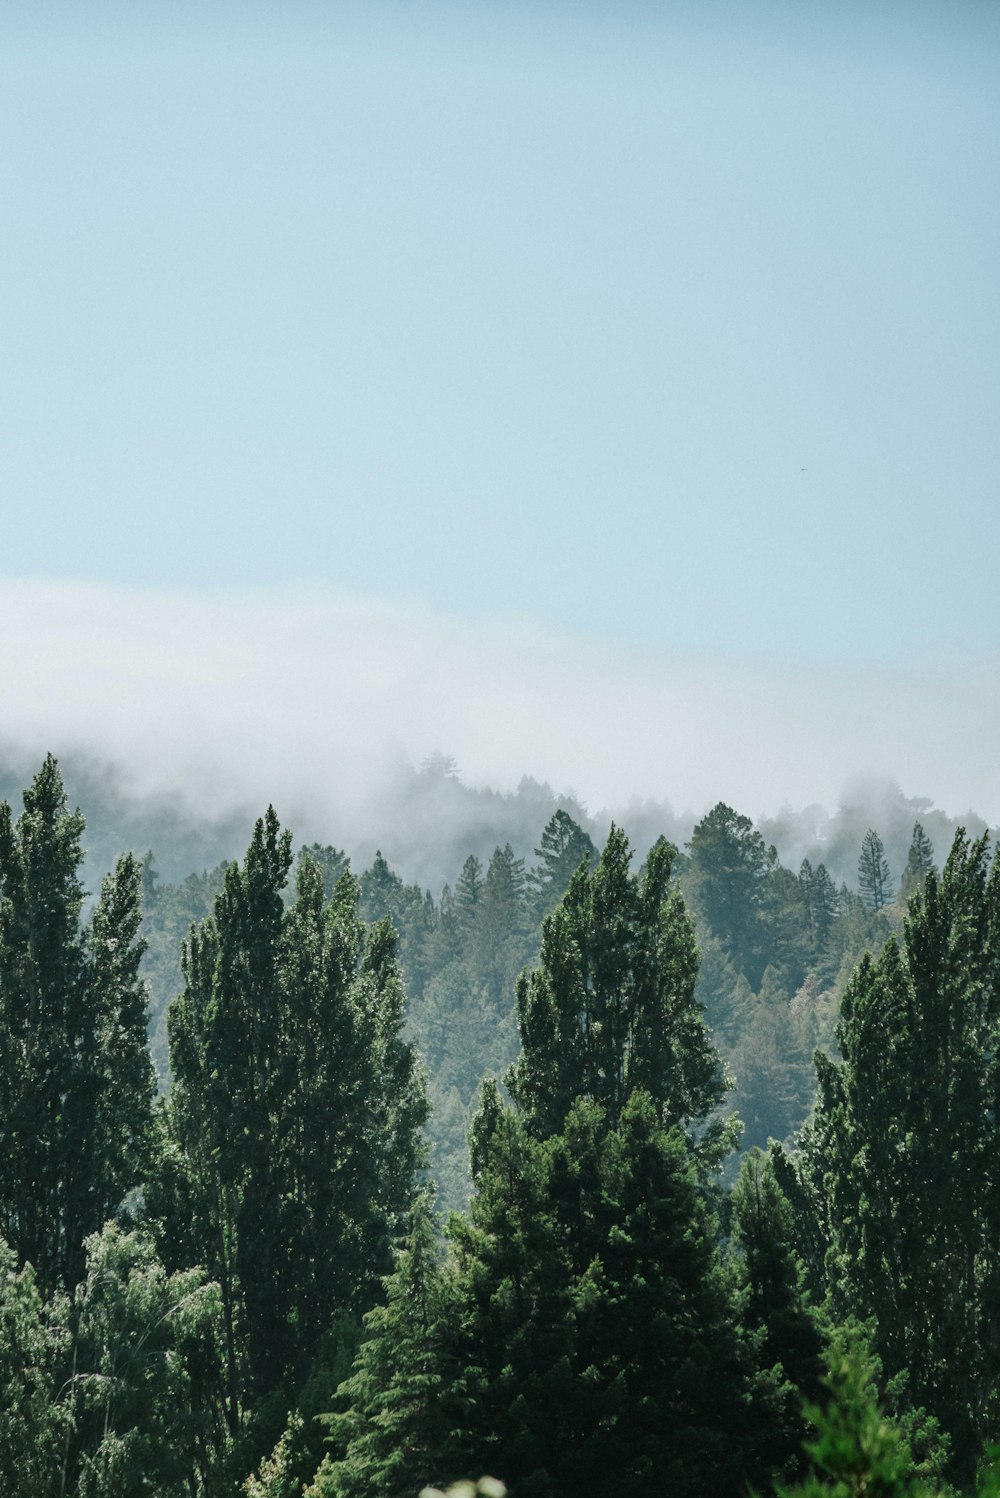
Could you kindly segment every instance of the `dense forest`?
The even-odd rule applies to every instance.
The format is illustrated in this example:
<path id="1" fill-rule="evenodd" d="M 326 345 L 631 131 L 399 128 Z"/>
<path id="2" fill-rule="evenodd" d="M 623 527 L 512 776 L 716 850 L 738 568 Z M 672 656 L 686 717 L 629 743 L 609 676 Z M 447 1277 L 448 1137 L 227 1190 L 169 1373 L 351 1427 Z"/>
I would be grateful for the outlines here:
<path id="1" fill-rule="evenodd" d="M 513 797 L 469 791 L 440 756 L 400 786 L 400 833 L 367 850 L 294 840 L 271 808 L 255 822 L 139 809 L 106 778 L 82 779 L 83 819 L 52 757 L 0 806 L 0 1487 L 14 1497 L 398 1498 L 489 1474 L 479 1492 L 525 1498 L 644 1494 L 998 1493 L 1000 1419 L 1000 864 L 978 819 L 956 826 L 926 804 L 884 797 L 881 820 L 858 805 L 754 821 L 723 803 L 686 825 L 666 809 L 638 805 L 627 829 L 527 780 Z"/>

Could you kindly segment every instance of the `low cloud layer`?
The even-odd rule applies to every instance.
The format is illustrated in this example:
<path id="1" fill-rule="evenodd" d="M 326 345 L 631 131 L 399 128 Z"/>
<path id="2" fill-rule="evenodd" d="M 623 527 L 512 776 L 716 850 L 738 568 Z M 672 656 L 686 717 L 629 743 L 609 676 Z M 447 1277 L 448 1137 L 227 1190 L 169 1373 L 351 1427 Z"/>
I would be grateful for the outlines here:
<path id="1" fill-rule="evenodd" d="M 87 752 L 124 765 L 134 794 L 179 793 L 196 811 L 274 802 L 280 813 L 309 806 L 312 835 L 351 840 L 376 811 L 381 788 L 404 759 L 417 764 L 438 749 L 455 758 L 465 782 L 510 790 L 525 773 L 578 796 L 593 811 L 651 797 L 697 813 L 723 798 L 753 817 L 815 802 L 833 806 L 845 784 L 860 773 L 884 776 L 956 815 L 972 807 L 993 824 L 1000 822 L 1000 785 L 994 749 L 1000 737 L 997 658 L 908 660 L 893 666 L 841 665 L 643 652 L 545 633 L 526 624 L 470 625 L 362 600 L 319 601 L 267 598 L 222 601 L 92 587 L 20 582 L 0 584 L 2 739 L 27 754 Z"/>

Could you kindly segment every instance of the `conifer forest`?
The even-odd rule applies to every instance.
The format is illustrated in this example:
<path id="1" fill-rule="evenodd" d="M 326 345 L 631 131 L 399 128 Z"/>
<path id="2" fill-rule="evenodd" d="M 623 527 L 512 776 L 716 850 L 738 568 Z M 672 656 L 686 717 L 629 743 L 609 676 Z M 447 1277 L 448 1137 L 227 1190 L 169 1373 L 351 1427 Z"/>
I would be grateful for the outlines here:
<path id="1" fill-rule="evenodd" d="M 593 822 L 579 806 L 522 788 L 517 832 L 484 855 L 486 809 L 464 848 L 444 833 L 420 867 L 453 862 L 437 887 L 406 879 L 381 852 L 364 863 L 331 844 L 299 844 L 271 807 L 240 829 L 243 853 L 210 861 L 211 836 L 172 847 L 162 874 L 154 835 L 140 845 L 99 787 L 81 813 L 51 755 L 0 806 L 0 1486 L 4 1498 L 409 1498 L 427 1489 L 516 1498 L 736 1498 L 740 1495 L 1000 1494 L 1000 864 L 988 831 L 897 805 L 892 826 L 845 824 L 793 862 L 768 829 L 720 802 L 680 838 L 637 809 L 637 829 Z M 424 776 L 440 788 L 453 771 L 436 764 Z"/>

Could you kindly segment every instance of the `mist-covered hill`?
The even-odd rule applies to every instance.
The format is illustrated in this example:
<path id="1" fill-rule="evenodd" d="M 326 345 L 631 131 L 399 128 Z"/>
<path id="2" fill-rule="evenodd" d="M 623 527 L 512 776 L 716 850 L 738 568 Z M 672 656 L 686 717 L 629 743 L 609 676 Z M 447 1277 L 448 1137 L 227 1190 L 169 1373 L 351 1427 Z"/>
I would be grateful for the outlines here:
<path id="1" fill-rule="evenodd" d="M 640 857 L 663 835 L 683 849 L 705 808 L 678 813 L 666 800 L 637 799 L 618 807 L 590 810 L 572 792 L 561 793 L 526 773 L 513 793 L 466 784 L 452 759 L 438 753 L 417 768 L 401 758 L 390 780 L 381 782 L 377 803 L 368 810 L 369 828 L 360 836 L 337 824 L 326 811 L 298 803 L 284 804 L 279 786 L 270 798 L 299 845 L 314 842 L 344 849 L 357 873 L 369 866 L 379 851 L 403 881 L 439 895 L 471 854 L 485 864 L 496 847 L 507 843 L 530 864 L 542 829 L 557 808 L 567 811 L 601 845 L 613 821 L 624 828 Z M 86 817 L 85 843 L 91 888 L 125 850 L 141 855 L 152 850 L 160 880 L 173 883 L 242 856 L 255 820 L 266 808 L 218 791 L 210 800 L 201 786 L 190 794 L 138 791 L 126 766 L 56 747 L 70 805 L 78 805 Z M 803 858 L 823 863 L 835 883 L 855 887 L 859 847 L 867 827 L 877 828 L 891 869 L 898 875 L 905 865 L 914 821 L 919 819 L 941 857 L 959 825 L 977 836 L 988 824 L 973 808 L 958 816 L 935 806 L 928 796 L 906 796 L 894 782 L 854 779 L 833 809 L 816 804 L 761 816 L 753 806 L 734 808 L 751 817 L 786 869 L 797 870 Z M 18 810 L 23 789 L 39 766 L 23 750 L 0 749 L 0 798 Z"/>

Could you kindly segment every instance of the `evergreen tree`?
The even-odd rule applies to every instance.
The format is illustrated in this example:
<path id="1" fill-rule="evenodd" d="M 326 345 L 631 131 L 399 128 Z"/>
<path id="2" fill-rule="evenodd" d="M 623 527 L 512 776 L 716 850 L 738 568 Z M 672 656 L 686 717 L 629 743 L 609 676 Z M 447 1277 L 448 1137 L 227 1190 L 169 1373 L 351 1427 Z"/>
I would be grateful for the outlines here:
<path id="1" fill-rule="evenodd" d="M 772 1470 L 797 1466 L 799 1449 L 805 1433 L 801 1412 L 802 1399 L 816 1400 L 822 1371 L 822 1338 L 818 1319 L 811 1307 L 805 1285 L 805 1271 L 793 1247 L 794 1228 L 791 1208 L 778 1183 L 772 1157 L 754 1149 L 745 1158 L 731 1198 L 733 1244 L 743 1293 L 742 1314 L 761 1367 L 773 1369 L 779 1382 L 778 1418 L 769 1422 L 766 1436 L 767 1464 Z"/>
<path id="2" fill-rule="evenodd" d="M 914 894 L 921 892 L 927 875 L 935 868 L 931 841 L 918 820 L 914 825 L 907 861 L 900 887 L 900 898 L 904 903 Z"/>
<path id="3" fill-rule="evenodd" d="M 669 876 L 673 849 L 656 846 L 639 878 L 630 875 L 628 841 L 614 828 L 597 868 L 577 870 L 562 903 L 544 923 L 541 967 L 519 983 L 518 1008 L 524 1054 L 509 1076 L 515 1106 L 505 1105 L 494 1083 L 486 1086 L 471 1140 L 475 1190 L 468 1219 L 452 1225 L 462 1309 L 451 1354 L 465 1373 L 468 1413 L 460 1470 L 501 1472 L 517 1495 L 643 1493 L 655 1480 L 679 1495 L 737 1486 L 748 1475 L 750 1372 L 727 1282 L 715 1251 L 715 1225 L 706 1205 L 696 1135 L 723 1093 L 722 1075 L 692 996 L 696 963 L 692 928 Z M 705 1152 L 717 1158 L 719 1138 Z"/>
<path id="4" fill-rule="evenodd" d="M 470 855 L 465 861 L 454 890 L 453 907 L 457 931 L 460 941 L 467 942 L 474 928 L 483 889 L 482 865 L 477 857 Z"/>
<path id="5" fill-rule="evenodd" d="M 798 1165 L 829 1246 L 825 1262 L 828 1294 L 836 1314 L 876 1319 L 875 1347 L 889 1379 L 908 1373 L 911 1402 L 935 1415 L 952 1440 L 955 1476 L 969 1483 L 982 1442 L 1000 1435 L 1000 1338 L 996 1337 L 1000 1284 L 1000 863 L 990 864 L 986 837 L 973 844 L 960 831 L 940 879 L 932 871 L 904 921 L 902 950 L 891 939 L 879 959 L 863 958 L 845 995 L 838 1033 L 840 1063 L 818 1056 L 820 1099 L 813 1124 L 804 1137 Z"/>
<path id="6" fill-rule="evenodd" d="M 689 857 L 684 876 L 684 887 L 694 910 L 723 943 L 731 961 L 747 978 L 754 990 L 759 986 L 767 959 L 769 911 L 769 880 L 778 863 L 775 848 L 767 846 L 749 819 L 721 802 L 695 827 L 689 846 Z"/>
<path id="7" fill-rule="evenodd" d="M 552 816 L 541 834 L 540 845 L 534 851 L 538 864 L 529 877 L 534 895 L 537 917 L 541 919 L 548 915 L 564 894 L 574 873 L 584 863 L 589 865 L 597 862 L 597 850 L 590 836 L 561 807 Z"/>
<path id="8" fill-rule="evenodd" d="M 442 1393 L 450 1372 L 444 1346 L 444 1327 L 456 1309 L 443 1268 L 429 1202 L 425 1195 L 416 1199 L 410 1233 L 393 1274 L 386 1280 L 386 1301 L 365 1315 L 365 1331 L 351 1377 L 339 1388 L 337 1398 L 346 1404 L 346 1412 L 328 1417 L 332 1444 L 343 1456 L 325 1460 L 309 1493 L 310 1498 L 408 1498 L 449 1467 L 449 1445 L 453 1422 Z"/>
<path id="9" fill-rule="evenodd" d="M 67 1424 L 67 1411 L 56 1399 L 66 1340 L 48 1320 L 32 1267 L 18 1271 L 14 1252 L 0 1239 L 0 1489 L 7 1498 L 54 1498 L 60 1491 L 59 1476 Z"/>
<path id="10" fill-rule="evenodd" d="M 891 902 L 893 893 L 890 869 L 886 859 L 881 839 L 873 829 L 869 828 L 866 832 L 862 844 L 858 866 L 859 893 L 866 908 L 875 914 Z"/>
<path id="11" fill-rule="evenodd" d="M 412 1048 L 401 1039 L 403 996 L 391 927 L 384 921 L 366 930 L 357 915 L 358 883 L 345 874 L 325 905 L 321 870 L 307 857 L 298 867 L 295 902 L 286 909 L 282 893 L 291 861 L 290 841 L 271 810 L 257 825 L 245 863 L 230 869 L 213 917 L 193 932 L 185 956 L 185 989 L 170 1014 L 171 1057 L 175 1080 L 169 1106 L 171 1149 L 162 1197 L 152 1203 L 182 1260 L 204 1262 L 220 1283 L 226 1328 L 230 1423 L 235 1430 L 244 1398 L 258 1400 L 286 1379 L 301 1380 L 335 1310 L 369 1306 L 388 1267 L 389 1246 L 408 1207 L 426 1107 Z"/>
<path id="12" fill-rule="evenodd" d="M 815 1469 L 814 1475 L 794 1488 L 779 1488 L 779 1498 L 888 1498 L 931 1498 L 931 1491 L 915 1480 L 913 1460 L 904 1433 L 884 1416 L 878 1404 L 875 1382 L 876 1367 L 858 1342 L 842 1334 L 831 1342 L 827 1372 L 823 1380 L 827 1393 L 826 1401 L 809 1404 L 806 1413 L 816 1433 L 804 1448 Z"/>
<path id="13" fill-rule="evenodd" d="M 523 1054 L 510 1072 L 509 1086 L 530 1127 L 541 1136 L 558 1133 L 575 1098 L 588 1097 L 602 1106 L 608 1127 L 617 1127 L 626 1098 L 634 1088 L 644 1088 L 663 1110 L 664 1122 L 690 1128 L 716 1105 L 724 1093 L 723 1073 L 694 997 L 698 961 L 693 929 L 677 887 L 669 881 L 675 850 L 663 840 L 653 847 L 640 877 L 629 874 L 631 851 L 621 830 L 614 827 L 595 870 L 578 869 L 561 904 L 544 923 L 540 966 L 517 982 L 517 1007 Z"/>
<path id="14" fill-rule="evenodd" d="M 814 870 L 808 859 L 804 859 L 798 876 L 806 912 L 813 961 L 817 961 L 826 948 L 834 921 L 838 912 L 838 896 L 836 887 L 822 862 Z"/>
<path id="15" fill-rule="evenodd" d="M 129 855 L 121 859 L 114 874 L 104 881 L 89 932 L 80 925 L 83 890 L 79 880 L 83 817 L 68 811 L 57 763 L 50 755 L 24 795 L 24 814 L 14 823 L 8 804 L 0 804 L 0 1229 L 21 1262 L 32 1262 L 42 1289 L 74 1286 L 83 1271 L 83 1243 L 141 1181 L 149 1159 L 153 1081 L 147 1046 L 145 991 L 138 974 L 143 947 L 139 935 L 142 866 Z"/>

